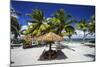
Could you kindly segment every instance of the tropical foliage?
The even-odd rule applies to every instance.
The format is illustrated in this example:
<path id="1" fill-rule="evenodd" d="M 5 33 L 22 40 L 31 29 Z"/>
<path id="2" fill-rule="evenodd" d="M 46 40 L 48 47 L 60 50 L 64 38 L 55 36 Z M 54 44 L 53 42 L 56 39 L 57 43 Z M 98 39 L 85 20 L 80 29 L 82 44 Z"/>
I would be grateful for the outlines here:
<path id="1" fill-rule="evenodd" d="M 45 22 L 44 15 L 43 11 L 39 9 L 34 9 L 36 10 L 33 10 L 31 14 L 28 14 L 28 16 L 33 20 L 29 22 L 33 23 L 32 24 L 28 26 L 28 31 L 27 29 L 25 34 L 31 34 L 33 36 L 39 36 L 45 33 L 46 31 L 49 27 L 49 25 Z"/>
<path id="2" fill-rule="evenodd" d="M 63 36 L 64 33 L 61 32 L 65 31 L 68 32 L 68 29 L 66 29 L 71 27 L 72 29 L 71 23 L 75 22 L 77 21 L 73 19 L 73 17 L 65 12 L 64 9 L 60 9 L 58 10 L 54 13 L 53 18 L 51 18 L 48 20 L 51 27 L 51 29 L 53 29 L 55 33 L 61 36 Z M 70 30 L 72 30 L 71 28 Z M 73 28 L 74 28 L 74 27 L 73 26 Z M 72 34 L 72 33 L 71 32 L 71 34 Z M 69 36 L 69 35 L 68 34 L 68 36 Z"/>
<path id="3" fill-rule="evenodd" d="M 28 16 L 32 19 L 29 21 L 27 21 L 33 24 L 28 25 L 28 29 L 26 30 L 24 34 L 26 35 L 30 35 L 34 37 L 35 35 L 35 37 L 45 34 L 49 32 L 53 32 L 61 36 L 68 36 L 68 37 L 70 40 L 72 35 L 78 33 L 74 31 L 76 30 L 74 29 L 82 30 L 84 34 L 83 41 L 83 43 L 87 35 L 86 33 L 88 30 L 90 35 L 91 34 L 95 33 L 95 19 L 94 15 L 91 17 L 89 23 L 84 19 L 82 19 L 77 23 L 75 22 L 77 22 L 74 18 L 74 17 L 69 14 L 68 13 L 63 10 L 65 9 L 60 8 L 62 9 L 57 10 L 54 14 L 53 12 L 53 16 L 51 18 L 47 18 L 47 20 L 44 16 L 44 12 L 42 10 L 38 9 L 31 10 L 33 11 L 29 14 L 26 15 Z M 73 26 L 72 23 L 75 23 L 76 25 L 76 27 Z"/>
<path id="4" fill-rule="evenodd" d="M 73 26 L 69 26 L 65 27 L 65 32 L 66 30 L 65 35 L 67 35 L 70 40 L 72 38 L 70 37 L 74 34 L 76 34 L 75 30 Z"/>
<path id="5" fill-rule="evenodd" d="M 88 29 L 88 25 L 86 20 L 84 19 L 83 19 L 78 22 L 80 23 L 77 23 L 77 29 L 82 30 L 84 34 L 83 41 L 84 42 L 86 36 L 86 32 Z"/>
<path id="6" fill-rule="evenodd" d="M 88 26 L 89 29 L 89 32 L 91 35 L 95 33 L 95 16 L 93 16 L 95 15 L 91 16 L 89 24 L 89 28 Z"/>
<path id="7" fill-rule="evenodd" d="M 12 15 L 11 17 L 11 31 L 13 35 L 14 33 L 14 37 L 16 40 L 19 34 L 20 28 L 20 27 L 19 23 L 17 19 L 18 18 L 13 17 Z"/>

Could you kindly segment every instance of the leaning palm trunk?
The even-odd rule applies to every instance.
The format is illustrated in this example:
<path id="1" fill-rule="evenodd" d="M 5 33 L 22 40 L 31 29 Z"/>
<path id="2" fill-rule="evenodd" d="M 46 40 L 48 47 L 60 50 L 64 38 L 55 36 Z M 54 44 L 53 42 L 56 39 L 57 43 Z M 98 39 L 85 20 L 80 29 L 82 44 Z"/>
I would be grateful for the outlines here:
<path id="1" fill-rule="evenodd" d="M 68 36 L 69 40 L 70 43 L 71 41 L 71 36 Z"/>
<path id="2" fill-rule="evenodd" d="M 85 39 L 86 35 L 85 34 L 85 30 L 84 32 L 83 43 L 85 43 Z"/>

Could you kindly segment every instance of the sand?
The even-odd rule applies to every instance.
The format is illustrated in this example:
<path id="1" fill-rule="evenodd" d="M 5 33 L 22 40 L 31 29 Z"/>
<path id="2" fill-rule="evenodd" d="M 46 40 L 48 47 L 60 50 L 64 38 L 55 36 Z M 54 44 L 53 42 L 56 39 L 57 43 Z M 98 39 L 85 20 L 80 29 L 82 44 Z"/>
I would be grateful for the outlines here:
<path id="1" fill-rule="evenodd" d="M 11 62 L 14 62 L 10 65 L 12 66 L 27 65 L 31 65 L 42 64 L 57 63 L 63 63 L 78 62 L 93 61 L 94 61 L 95 57 L 95 47 L 84 46 L 88 44 L 91 45 L 95 45 L 91 43 L 81 44 L 83 43 L 73 43 L 61 42 L 61 44 L 65 47 L 60 51 L 62 51 L 62 55 L 58 57 L 62 57 L 60 59 L 50 60 L 43 60 L 45 61 L 41 60 L 43 61 L 39 60 L 39 59 L 42 54 L 44 50 L 48 50 L 48 47 L 46 46 L 39 47 L 35 47 L 28 49 L 23 49 L 22 47 L 18 47 L 13 49 L 11 49 Z M 52 48 L 54 50 L 56 50 L 56 45 L 53 45 Z"/>

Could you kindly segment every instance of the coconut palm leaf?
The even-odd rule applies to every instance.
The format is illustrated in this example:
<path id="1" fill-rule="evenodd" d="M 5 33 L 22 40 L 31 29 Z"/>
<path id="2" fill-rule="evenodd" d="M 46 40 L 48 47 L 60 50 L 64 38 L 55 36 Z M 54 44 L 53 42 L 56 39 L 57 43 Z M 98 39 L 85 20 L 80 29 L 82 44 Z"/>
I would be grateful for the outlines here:
<path id="1" fill-rule="evenodd" d="M 12 16 L 11 17 L 11 31 L 14 35 L 14 38 L 17 39 L 18 34 L 19 36 L 19 31 L 21 27 L 20 26 L 18 22 L 17 18 L 16 18 Z"/>
<path id="2" fill-rule="evenodd" d="M 86 33 L 85 33 L 88 29 L 88 25 L 85 19 L 82 19 L 79 23 L 78 22 L 76 26 L 78 27 L 75 27 L 79 30 L 82 30 L 84 34 L 83 40 L 83 44 L 84 43 L 86 35 Z"/>
<path id="3" fill-rule="evenodd" d="M 93 35 L 91 34 L 95 33 L 95 16 L 93 16 L 95 15 L 91 16 L 90 21 L 88 26 L 89 28 L 89 34 Z"/>
<path id="4" fill-rule="evenodd" d="M 26 14 L 29 16 L 35 21 L 40 22 L 40 24 L 43 19 L 43 15 L 44 16 L 42 11 L 40 9 L 36 9 L 31 11 L 33 12 L 30 14 Z"/>
<path id="5" fill-rule="evenodd" d="M 85 19 L 83 19 L 78 23 L 77 24 L 77 29 L 85 31 L 88 29 L 88 24 L 87 24 Z"/>
<path id="6" fill-rule="evenodd" d="M 32 22 L 32 25 L 31 26 L 29 26 L 28 30 L 29 30 L 29 33 L 28 34 L 32 33 L 33 35 L 36 34 L 36 31 L 39 29 L 40 26 L 43 24 L 43 20 L 45 19 L 43 17 L 44 15 L 43 15 L 43 11 L 39 9 L 32 10 L 32 13 L 29 14 L 27 14 L 33 21 L 31 21 Z M 30 28 L 31 27 L 31 28 Z"/>
<path id="7" fill-rule="evenodd" d="M 70 39 L 73 34 L 76 34 L 75 30 L 73 26 L 65 26 L 65 31 L 67 31 L 63 33 L 63 35 L 67 35 Z"/>
<path id="8" fill-rule="evenodd" d="M 64 9 L 61 8 L 61 9 L 58 10 L 54 14 L 53 20 L 54 18 L 57 18 L 55 19 L 56 21 L 52 21 L 52 24 L 55 25 L 54 28 L 56 28 L 55 30 L 56 30 L 56 32 L 57 34 L 62 35 L 62 33 L 61 33 L 63 30 L 65 30 L 64 26 L 65 27 L 65 24 L 67 26 L 76 21 L 72 17 L 71 15 L 64 11 Z M 57 22 L 57 19 L 59 22 Z M 55 24 L 56 24 L 56 25 Z"/>

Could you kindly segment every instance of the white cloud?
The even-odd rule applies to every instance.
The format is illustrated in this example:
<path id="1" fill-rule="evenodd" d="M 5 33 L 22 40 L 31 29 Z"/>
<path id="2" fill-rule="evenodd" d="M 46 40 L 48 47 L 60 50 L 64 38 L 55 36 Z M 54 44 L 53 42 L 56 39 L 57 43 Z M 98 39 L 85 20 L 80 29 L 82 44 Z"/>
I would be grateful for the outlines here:
<path id="1" fill-rule="evenodd" d="M 14 14 L 11 14 L 12 17 L 18 18 L 18 16 Z"/>
<path id="2" fill-rule="evenodd" d="M 28 25 L 31 25 L 33 23 L 28 22 Z"/>
<path id="3" fill-rule="evenodd" d="M 18 14 L 17 16 L 15 9 L 14 11 L 14 8 L 11 7 L 10 13 L 12 14 L 10 15 L 16 18 L 18 18 Z"/>
<path id="4" fill-rule="evenodd" d="M 83 38 L 84 33 L 82 32 L 84 31 L 78 30 L 75 31 L 77 34 L 72 35 L 72 38 Z"/>
<path id="5" fill-rule="evenodd" d="M 47 20 L 47 21 L 51 19 L 49 16 L 46 20 Z"/>
<path id="6" fill-rule="evenodd" d="M 77 34 L 72 35 L 71 39 L 72 38 L 78 38 L 76 39 L 83 38 L 84 36 L 84 34 L 85 33 L 81 30 L 76 30 L 76 32 Z M 89 33 L 88 35 L 89 32 L 86 32 L 85 34 L 87 34 L 88 34 L 87 36 L 85 37 L 87 38 L 94 38 L 94 35 L 90 35 Z M 64 38 L 69 38 L 67 36 Z"/>
<path id="7" fill-rule="evenodd" d="M 28 29 L 28 26 L 27 25 L 23 25 L 21 28 L 21 31 L 24 30 Z"/>

